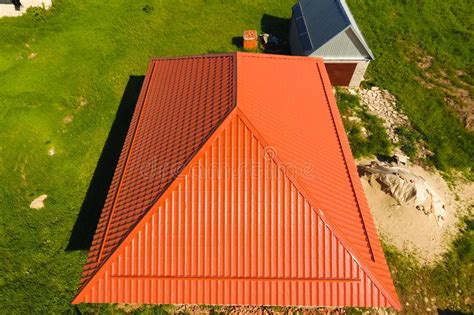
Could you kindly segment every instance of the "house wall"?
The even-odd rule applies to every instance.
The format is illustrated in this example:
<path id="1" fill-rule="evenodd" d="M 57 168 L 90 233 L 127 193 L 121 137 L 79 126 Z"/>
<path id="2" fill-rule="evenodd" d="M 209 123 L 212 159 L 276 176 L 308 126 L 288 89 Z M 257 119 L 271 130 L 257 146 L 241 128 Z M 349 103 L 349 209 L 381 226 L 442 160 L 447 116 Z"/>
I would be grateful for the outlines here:
<path id="1" fill-rule="evenodd" d="M 361 61 L 355 60 L 332 60 L 324 59 L 327 71 L 332 85 L 341 86 L 358 87 L 364 79 L 364 76 L 369 63 L 369 61 L 365 60 Z"/>
<path id="2" fill-rule="evenodd" d="M 366 60 L 368 61 L 360 61 L 358 62 L 350 83 L 349 82 L 349 87 L 358 87 L 364 79 L 365 73 L 370 62 L 370 61 Z"/>

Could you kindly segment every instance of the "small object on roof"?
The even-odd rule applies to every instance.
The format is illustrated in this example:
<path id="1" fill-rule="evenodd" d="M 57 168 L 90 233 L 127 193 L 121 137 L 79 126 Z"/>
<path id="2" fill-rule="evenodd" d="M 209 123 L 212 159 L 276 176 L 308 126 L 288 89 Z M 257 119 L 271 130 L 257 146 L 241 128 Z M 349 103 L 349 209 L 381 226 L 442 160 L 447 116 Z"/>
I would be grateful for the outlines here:
<path id="1" fill-rule="evenodd" d="M 243 33 L 243 48 L 247 50 L 253 50 L 257 49 L 258 37 L 257 31 L 255 30 L 245 30 Z"/>

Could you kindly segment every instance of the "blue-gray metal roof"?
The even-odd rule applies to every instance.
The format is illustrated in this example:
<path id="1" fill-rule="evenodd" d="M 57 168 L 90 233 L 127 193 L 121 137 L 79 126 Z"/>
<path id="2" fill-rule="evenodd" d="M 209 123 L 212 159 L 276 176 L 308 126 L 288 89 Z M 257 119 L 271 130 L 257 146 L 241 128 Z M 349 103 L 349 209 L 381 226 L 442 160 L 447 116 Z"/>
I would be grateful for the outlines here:
<path id="1" fill-rule="evenodd" d="M 372 60 L 374 57 L 353 17 L 345 0 L 300 0 L 293 8 L 293 17 L 295 20 L 303 50 L 308 51 L 315 51 L 347 28 L 351 28 Z"/>

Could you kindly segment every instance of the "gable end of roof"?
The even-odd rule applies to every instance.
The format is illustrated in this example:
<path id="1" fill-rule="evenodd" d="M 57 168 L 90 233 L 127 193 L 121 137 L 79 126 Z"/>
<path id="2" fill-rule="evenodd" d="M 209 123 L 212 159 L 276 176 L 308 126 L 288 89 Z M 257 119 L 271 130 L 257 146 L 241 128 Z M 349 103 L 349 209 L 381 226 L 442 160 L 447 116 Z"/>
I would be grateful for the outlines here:
<path id="1" fill-rule="evenodd" d="M 300 0 L 293 7 L 293 18 L 296 23 L 298 19 L 304 20 L 305 32 L 298 30 L 299 39 L 302 44 L 307 41 L 304 35 L 308 34 L 310 46 L 306 45 L 305 53 L 310 54 L 320 48 L 342 32 L 344 32 L 347 28 L 351 28 L 360 44 L 366 52 L 370 60 L 374 60 L 374 56 L 356 22 L 345 0 Z M 296 14 L 298 7 L 301 14 Z"/>

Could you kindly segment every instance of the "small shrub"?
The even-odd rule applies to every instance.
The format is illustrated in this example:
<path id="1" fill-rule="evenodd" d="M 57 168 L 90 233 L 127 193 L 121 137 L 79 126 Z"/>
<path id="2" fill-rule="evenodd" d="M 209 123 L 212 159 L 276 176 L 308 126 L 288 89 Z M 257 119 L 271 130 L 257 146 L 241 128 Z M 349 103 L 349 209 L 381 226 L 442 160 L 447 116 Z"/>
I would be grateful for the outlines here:
<path id="1" fill-rule="evenodd" d="M 153 12 L 154 10 L 154 6 L 152 5 L 146 4 L 143 8 L 142 10 L 146 13 L 149 14 Z"/>
<path id="2" fill-rule="evenodd" d="M 29 8 L 28 8 L 26 12 L 27 12 L 26 16 L 33 20 L 38 22 L 41 21 L 45 20 L 49 14 L 49 10 L 47 10 L 43 7 L 31 7 Z"/>
<path id="3" fill-rule="evenodd" d="M 420 137 L 419 136 L 414 130 L 410 130 L 406 127 L 397 127 L 396 132 L 400 138 L 400 147 L 403 152 L 412 159 L 415 158 L 417 151 L 417 147 L 416 143 L 418 142 Z"/>
<path id="4" fill-rule="evenodd" d="M 342 115 L 346 115 L 349 113 L 350 109 L 355 109 L 359 107 L 360 105 L 359 99 L 357 96 L 346 93 L 342 90 L 341 89 L 337 89 L 336 100 L 337 98 L 337 103 L 339 110 Z"/>
<path id="5" fill-rule="evenodd" d="M 338 88 L 337 95 L 337 104 L 343 119 L 344 126 L 347 134 L 353 155 L 357 158 L 365 156 L 382 155 L 389 155 L 391 150 L 391 143 L 386 132 L 385 128 L 381 119 L 371 114 L 367 113 L 366 109 L 361 106 L 357 96 L 346 93 L 342 90 Z M 350 120 L 346 118 L 349 116 L 356 116 L 361 120 Z M 363 128 L 366 130 L 364 135 Z"/>

